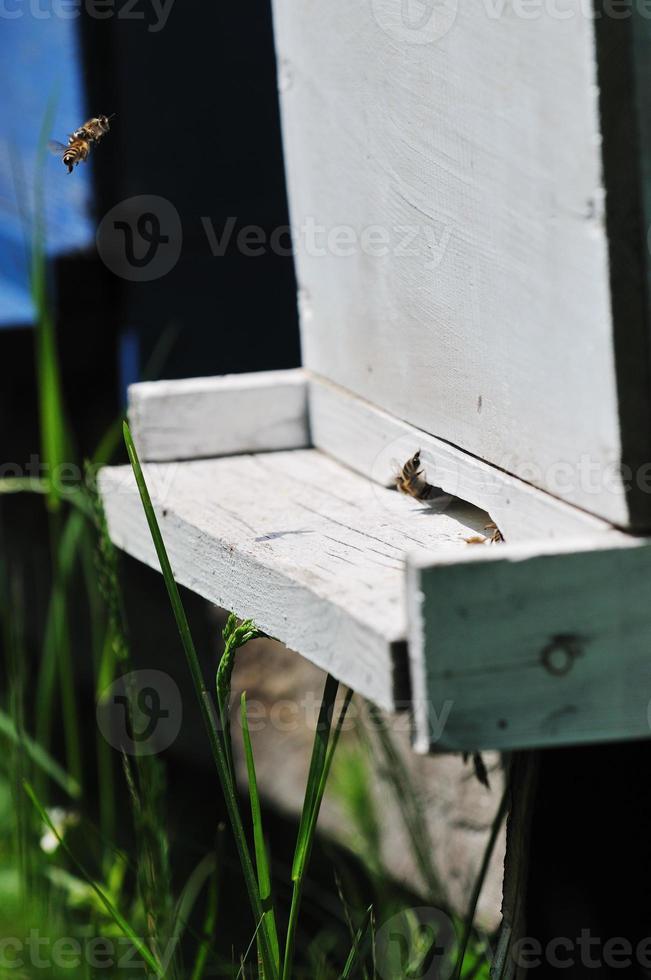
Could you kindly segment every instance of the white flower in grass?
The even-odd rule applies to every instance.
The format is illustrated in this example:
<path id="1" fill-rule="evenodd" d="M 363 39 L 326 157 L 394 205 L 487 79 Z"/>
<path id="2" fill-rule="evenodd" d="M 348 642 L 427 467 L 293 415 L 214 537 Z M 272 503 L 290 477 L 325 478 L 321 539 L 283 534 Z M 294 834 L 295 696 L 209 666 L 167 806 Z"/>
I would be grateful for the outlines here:
<path id="1" fill-rule="evenodd" d="M 63 837 L 69 827 L 74 826 L 79 822 L 79 814 L 74 811 L 67 810 L 61 807 L 53 807 L 46 810 L 48 817 L 56 831 L 56 835 L 50 827 L 46 825 L 40 840 L 40 846 L 43 851 L 48 854 L 54 853 L 59 848 L 59 838 Z"/>

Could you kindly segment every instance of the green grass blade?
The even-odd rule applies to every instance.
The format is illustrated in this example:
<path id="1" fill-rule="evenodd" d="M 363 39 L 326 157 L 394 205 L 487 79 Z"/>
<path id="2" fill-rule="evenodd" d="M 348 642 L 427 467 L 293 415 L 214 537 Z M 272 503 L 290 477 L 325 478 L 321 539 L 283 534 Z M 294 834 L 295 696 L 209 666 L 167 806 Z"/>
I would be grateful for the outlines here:
<path id="1" fill-rule="evenodd" d="M 123 425 L 124 439 L 153 541 L 197 696 L 219 778 L 240 861 L 255 924 L 260 922 L 264 914 L 256 876 L 246 838 L 233 783 L 230 776 L 226 752 L 221 740 L 216 720 L 214 706 L 204 680 L 185 612 L 172 570 L 142 470 L 129 428 L 126 421 Z M 266 977 L 271 980 L 277 975 L 264 930 L 260 939 Z"/>
<path id="2" fill-rule="evenodd" d="M 262 926 L 262 919 L 258 924 L 245 952 L 241 957 L 240 963 L 240 967 L 234 980 L 239 980 L 244 974 L 245 965 L 250 953 L 257 938 L 259 932 Z"/>
<path id="3" fill-rule="evenodd" d="M 356 932 L 353 938 L 353 944 L 343 970 L 340 975 L 339 980 L 350 980 L 356 970 L 361 964 L 362 944 L 370 925 L 373 909 L 372 905 L 368 907 L 363 920 Z"/>
<path id="4" fill-rule="evenodd" d="M 255 626 L 251 620 L 245 620 L 238 624 L 237 616 L 231 612 L 228 617 L 222 635 L 225 645 L 218 667 L 216 678 L 216 693 L 222 737 L 228 763 L 231 781 L 235 783 L 235 774 L 232 753 L 232 745 L 230 729 L 230 714 L 231 682 L 237 650 L 251 640 L 263 635 Z"/>
<path id="5" fill-rule="evenodd" d="M 329 772 L 353 692 L 348 688 L 334 732 L 331 739 L 332 711 L 339 683 L 328 674 L 326 680 L 319 718 L 315 740 L 305 799 L 292 871 L 293 887 L 283 965 L 282 980 L 290 980 L 293 968 L 295 936 L 302 895 L 304 881 Z"/>
<path id="6" fill-rule="evenodd" d="M 318 718 L 304 800 L 299 827 L 292 869 L 292 880 L 296 881 L 300 874 L 300 868 L 304 862 L 307 845 L 307 830 L 318 789 L 320 779 L 325 763 L 335 701 L 338 689 L 338 681 L 330 675 L 327 675 Z"/>
<path id="7" fill-rule="evenodd" d="M 280 968 L 280 951 L 274 910 L 272 902 L 270 871 L 264 837 L 256 773 L 247 715 L 245 691 L 241 696 L 241 716 L 243 739 L 246 760 L 254 839 L 256 862 L 260 895 L 265 913 L 263 923 L 278 972 Z"/>
<path id="8" fill-rule="evenodd" d="M 58 677 L 62 721 L 66 754 L 66 768 L 81 785 L 83 771 L 82 752 L 73 659 L 72 642 L 69 618 L 69 599 L 66 587 L 67 576 L 60 563 L 62 540 L 60 529 L 60 513 L 50 514 L 50 550 L 52 558 L 52 588 L 48 613 L 52 614 L 47 623 L 46 644 L 50 645 L 50 649 L 45 648 L 42 669 L 47 663 L 52 683 L 49 692 L 46 710 L 49 714 L 45 720 L 49 722 L 54 703 L 53 681 Z M 49 729 L 45 732 L 47 740 L 39 738 L 41 719 L 37 717 L 37 740 L 47 748 L 49 747 Z"/>
<path id="9" fill-rule="evenodd" d="M 304 875 L 305 869 L 311 850 L 321 805 L 325 791 L 328 777 L 343 725 L 353 694 L 352 690 L 347 689 L 334 732 L 328 744 L 325 759 L 316 787 L 311 804 L 311 812 L 305 829 L 304 838 L 301 844 L 299 859 L 295 864 L 295 870 L 298 877 Z"/>
<path id="10" fill-rule="evenodd" d="M 71 776 L 43 749 L 41 745 L 26 734 L 18 732 L 12 720 L 4 711 L 0 710 L 0 735 L 4 736 L 14 744 L 21 745 L 28 756 L 36 766 L 40 769 L 54 782 L 58 785 L 73 799 L 78 799 L 81 795 L 81 789 L 77 781 Z"/>
<path id="11" fill-rule="evenodd" d="M 55 685 L 58 671 L 59 641 L 66 594 L 88 523 L 85 518 L 94 516 L 88 493 L 80 490 L 69 496 L 66 492 L 66 500 L 74 504 L 76 508 L 67 515 L 61 531 L 57 536 L 55 560 L 57 587 L 52 590 L 48 607 L 41 660 L 37 680 L 35 706 L 36 728 L 36 740 L 45 747 L 49 746 L 55 695 Z M 114 454 L 116 447 L 112 429 L 94 453 L 93 462 L 97 464 L 105 461 Z M 122 429 L 118 425 L 115 430 L 120 435 Z M 11 492 L 11 486 L 6 486 L 6 492 Z"/>
<path id="12" fill-rule="evenodd" d="M 36 313 L 35 332 L 35 368 L 39 413 L 42 464 L 48 473 L 49 489 L 46 499 L 51 515 L 50 530 L 55 600 L 53 607 L 55 619 L 56 666 L 59 678 L 68 770 L 81 782 L 82 764 L 75 689 L 65 602 L 58 580 L 58 556 L 60 532 L 59 511 L 64 493 L 57 483 L 66 463 L 72 461 L 72 440 L 65 417 L 55 325 L 48 299 L 44 190 L 44 178 L 48 136 L 51 130 L 56 100 L 54 96 L 49 102 L 40 132 L 35 169 L 33 230 L 31 248 L 31 291 Z M 50 663 L 47 668 L 51 677 L 57 672 Z"/>
<path id="13" fill-rule="evenodd" d="M 25 747 L 25 695 L 28 658 L 26 654 L 24 626 L 24 606 L 22 580 L 13 574 L 9 582 L 4 563 L 0 561 L 0 611 L 3 645 L 5 657 L 8 712 L 6 716 L 12 751 L 4 751 L 11 802 L 11 817 L 2 825 L 5 832 L 11 827 L 21 891 L 26 897 L 31 890 L 36 862 L 34 858 L 34 815 L 22 790 L 22 779 L 29 778 L 30 768 Z"/>
<path id="14" fill-rule="evenodd" d="M 21 493 L 33 493 L 43 495 L 48 495 L 51 491 L 51 485 L 50 481 L 44 478 L 32 477 L 5 477 L 0 480 L 0 494 L 5 495 Z"/>
<path id="15" fill-rule="evenodd" d="M 215 850 L 214 871 L 209 886 L 206 908 L 201 935 L 190 980 L 201 980 L 206 970 L 208 955 L 210 951 L 210 938 L 214 933 L 219 907 L 219 879 L 222 867 L 222 861 L 224 830 L 224 824 L 219 824 Z"/>
<path id="16" fill-rule="evenodd" d="M 57 677 L 62 624 L 62 620 L 65 615 L 65 593 L 75 561 L 77 551 L 85 525 L 83 514 L 79 511 L 74 511 L 68 515 L 62 531 L 58 536 L 56 555 L 56 567 L 55 586 L 52 590 L 48 606 L 43 644 L 43 651 L 37 679 L 35 704 L 36 740 L 46 748 L 50 745 L 50 737 L 55 696 L 54 688 Z"/>
<path id="17" fill-rule="evenodd" d="M 164 977 L 164 972 L 160 965 L 140 938 L 90 874 L 77 859 L 60 835 L 29 783 L 24 781 L 23 786 L 43 822 L 55 836 L 60 846 L 95 893 L 121 932 L 129 939 L 149 968 L 159 977 Z"/>
<path id="18" fill-rule="evenodd" d="M 337 870 L 335 870 L 334 876 L 338 895 L 344 912 L 344 916 L 348 927 L 349 934 L 354 947 L 356 943 L 356 930 L 354 929 L 351 909 L 344 893 L 343 884 Z M 363 980 L 368 980 L 368 975 L 367 970 L 363 967 L 362 974 Z M 371 905 L 368 910 L 369 914 L 369 924 L 373 913 L 373 906 Z"/>
<path id="19" fill-rule="evenodd" d="M 54 493 L 50 479 L 34 477 L 2 477 L 0 481 L 0 496 L 24 493 L 30 493 L 47 497 Z M 92 516 L 85 495 L 77 485 L 67 484 L 59 488 L 57 492 L 61 499 L 72 506 L 79 509 L 87 516 Z"/>
<path id="20" fill-rule="evenodd" d="M 120 416 L 109 425 L 105 431 L 92 454 L 91 461 L 94 467 L 105 465 L 114 457 L 120 445 L 122 434 L 122 420 Z"/>
<path id="21" fill-rule="evenodd" d="M 36 311 L 35 340 L 36 373 L 38 394 L 42 456 L 51 478 L 60 472 L 62 466 L 70 457 L 70 440 L 65 419 L 60 371 L 58 360 L 55 325 L 49 306 L 47 292 L 47 263 L 45 245 L 44 173 L 48 137 L 52 130 L 56 99 L 52 98 L 49 103 L 42 123 L 36 158 L 34 190 L 34 213 L 32 242 L 31 285 L 32 296 Z M 48 499 L 51 510 L 57 510 L 61 499 L 53 478 Z"/>
<path id="22" fill-rule="evenodd" d="M 66 462 L 68 441 L 63 416 L 63 402 L 56 349 L 55 329 L 53 320 L 49 313 L 42 309 L 38 318 L 37 333 L 36 370 L 39 390 L 40 418 L 43 462 L 52 474 L 58 474 Z M 57 509 L 60 503 L 60 494 L 56 480 L 51 480 L 48 498 L 51 509 Z"/>
<path id="23" fill-rule="evenodd" d="M 166 959 L 169 963 L 186 929 L 195 905 L 206 882 L 213 877 L 216 870 L 216 856 L 213 852 L 203 857 L 194 869 L 187 880 L 176 904 L 174 912 L 170 941 L 166 950 Z"/>
<path id="24" fill-rule="evenodd" d="M 81 565 L 89 614 L 90 640 L 95 682 L 96 702 L 100 692 L 105 691 L 114 680 L 115 646 L 105 607 L 107 605 L 98 582 L 101 577 L 90 532 L 91 528 L 89 524 L 82 538 L 80 551 Z M 115 759 L 113 747 L 96 730 L 97 793 L 101 832 L 107 840 L 116 840 L 117 801 L 115 787 Z M 105 679 L 104 685 L 100 687 L 101 679 Z M 102 670 L 106 672 L 102 678 Z"/>

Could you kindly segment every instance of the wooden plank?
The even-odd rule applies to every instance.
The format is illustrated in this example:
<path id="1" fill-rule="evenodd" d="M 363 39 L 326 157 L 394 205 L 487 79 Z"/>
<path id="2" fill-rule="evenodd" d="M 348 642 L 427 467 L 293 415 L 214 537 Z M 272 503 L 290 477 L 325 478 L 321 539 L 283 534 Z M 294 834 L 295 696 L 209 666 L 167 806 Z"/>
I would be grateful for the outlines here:
<path id="1" fill-rule="evenodd" d="M 488 514 L 462 502 L 427 505 L 375 485 L 315 449 L 166 464 L 147 463 L 144 470 L 177 581 L 225 609 L 253 619 L 262 628 L 385 709 L 408 706 L 406 663 L 405 553 L 408 548 L 426 548 L 430 554 L 471 548 L 464 539 L 484 528 Z M 156 569 L 158 564 L 129 466 L 102 469 L 99 480 L 111 537 L 120 548 Z"/>
<path id="2" fill-rule="evenodd" d="M 488 512 L 508 541 L 527 541 L 584 536 L 593 539 L 600 534 L 612 537 L 619 535 L 611 525 L 542 491 L 395 417 L 323 378 L 311 375 L 309 383 L 309 410 L 313 444 L 381 485 L 390 485 L 395 479 L 395 471 L 419 448 L 428 482 Z"/>
<path id="3" fill-rule="evenodd" d="M 561 17 L 544 4 L 520 17 L 509 6 L 478 1 L 434 5 L 412 24 L 405 4 L 382 0 L 352 6 L 344 0 L 322 4 L 275 0 L 274 9 L 290 205 L 297 257 L 304 365 L 399 418 L 615 524 L 651 525 L 651 494 L 637 485 L 637 467 L 651 458 L 628 445 L 626 433 L 634 422 L 649 446 L 648 329 L 635 312 L 624 341 L 626 359 L 618 386 L 603 186 L 595 25 L 579 0 L 567 0 Z M 634 263 L 640 266 L 643 216 L 622 198 L 618 226 L 629 225 L 625 246 L 637 235 Z M 636 183 L 636 133 L 625 127 L 620 152 L 628 161 L 619 183 Z M 646 281 L 636 274 L 623 280 L 622 290 L 636 306 Z M 590 479 L 558 479 L 558 467 L 591 471 Z M 619 464 L 636 467 L 630 489 Z M 617 19 L 604 15 L 600 29 L 609 33 Z"/>
<path id="4" fill-rule="evenodd" d="M 309 445 L 306 382 L 303 372 L 298 369 L 179 380 L 138 383 L 129 388 L 129 417 L 135 441 L 142 460 L 165 461 L 229 455 L 239 453 L 301 448 Z"/>
<path id="5" fill-rule="evenodd" d="M 649 737 L 650 733 L 651 659 L 651 607 L 648 600 L 651 577 L 651 545 L 641 538 L 609 548 L 600 539 L 535 545 L 520 544 L 474 549 L 453 558 L 413 557 L 408 564 L 409 644 L 417 750 L 501 750 Z"/>

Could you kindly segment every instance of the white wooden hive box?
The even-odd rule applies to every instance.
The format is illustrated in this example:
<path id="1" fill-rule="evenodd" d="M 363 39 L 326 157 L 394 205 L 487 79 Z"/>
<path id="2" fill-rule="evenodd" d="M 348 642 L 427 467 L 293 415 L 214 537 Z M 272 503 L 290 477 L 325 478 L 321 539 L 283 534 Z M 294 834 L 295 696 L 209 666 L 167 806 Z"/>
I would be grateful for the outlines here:
<path id="1" fill-rule="evenodd" d="M 289 197 L 297 266 L 304 368 L 296 371 L 137 385 L 131 390 L 130 417 L 175 573 L 181 583 L 257 624 L 386 709 L 410 709 L 418 750 L 508 748 L 647 736 L 651 688 L 651 554 L 642 535 L 651 523 L 651 438 L 647 223 L 648 25 L 637 14 L 625 21 L 587 17 L 579 0 L 570 0 L 566 19 L 542 8 L 537 19 L 488 14 L 484 2 L 435 4 L 430 20 L 405 20 L 399 0 L 275 2 L 274 10 Z M 120 547 L 156 568 L 155 556 L 129 469 L 104 469 L 101 486 L 112 537 Z M 446 494 L 426 504 L 394 492 L 395 470 L 419 449 L 428 481 Z M 492 519 L 507 539 L 497 546 L 468 545 Z"/>

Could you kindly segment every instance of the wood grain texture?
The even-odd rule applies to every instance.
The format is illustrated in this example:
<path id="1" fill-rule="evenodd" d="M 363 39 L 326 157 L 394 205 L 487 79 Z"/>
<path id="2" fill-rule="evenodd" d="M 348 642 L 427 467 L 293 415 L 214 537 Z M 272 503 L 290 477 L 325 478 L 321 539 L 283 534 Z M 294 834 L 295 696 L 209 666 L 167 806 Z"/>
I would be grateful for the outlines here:
<path id="1" fill-rule="evenodd" d="M 478 548 L 451 559 L 410 558 L 407 577 L 410 628 L 409 643 L 417 750 L 467 750 L 524 748 L 647 737 L 651 734 L 649 703 L 651 696 L 651 613 L 649 603 L 651 572 L 651 545 L 640 538 L 605 549 L 600 540 L 530 545 L 503 545 L 490 549 Z"/>
<path id="2" fill-rule="evenodd" d="M 419 449 L 428 482 L 489 512 L 507 541 L 529 541 L 583 536 L 593 539 L 599 534 L 612 538 L 621 534 L 604 521 L 522 481 L 395 417 L 323 378 L 311 374 L 309 382 L 309 403 L 310 425 L 313 443 L 366 477 L 386 486 L 394 482 L 396 470 Z"/>
<path id="3" fill-rule="evenodd" d="M 229 455 L 239 453 L 301 448 L 309 445 L 306 384 L 303 372 L 297 369 L 134 384 L 129 389 L 129 418 L 136 445 L 142 460 L 165 461 Z"/>
<path id="4" fill-rule="evenodd" d="M 605 519 L 626 526 L 632 519 L 619 467 L 622 457 L 605 216 L 594 23 L 579 0 L 568 0 L 561 19 L 542 3 L 534 16 L 521 16 L 510 6 L 477 1 L 435 4 L 421 25 L 400 20 L 401 5 L 389 0 L 363 3 L 274 0 L 274 10 L 290 206 L 296 246 L 304 364 L 401 419 Z M 596 467 L 601 485 L 594 493 L 579 478 L 558 489 L 554 474 L 557 466 Z M 629 357 L 639 366 L 647 355 L 647 342 L 635 335 Z M 625 422 L 642 412 L 646 409 L 633 397 Z M 638 493 L 648 523 L 651 498 Z"/>
<path id="5" fill-rule="evenodd" d="M 222 607 L 255 620 L 260 627 L 384 708 L 407 707 L 406 659 L 405 554 L 409 548 L 425 548 L 430 555 L 470 549 L 464 539 L 482 530 L 488 519 L 486 513 L 466 504 L 444 500 L 429 506 L 375 485 L 314 449 L 168 464 L 146 463 L 144 470 L 177 581 Z M 130 467 L 110 467 L 100 472 L 100 487 L 112 540 L 122 549 L 155 568 L 159 568 Z"/>

